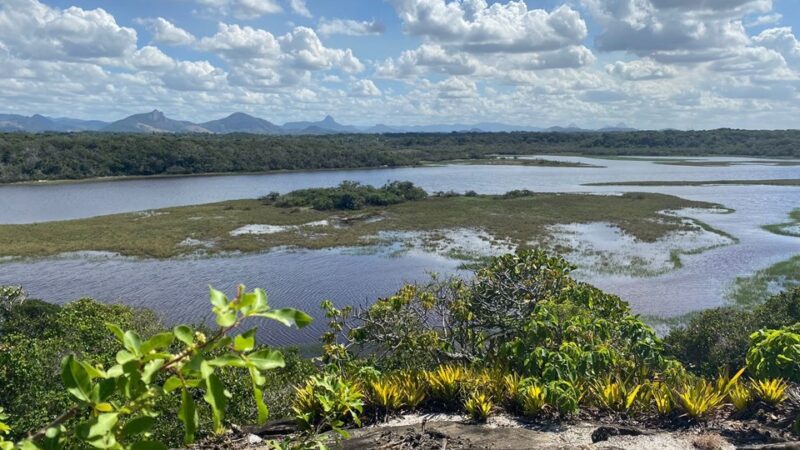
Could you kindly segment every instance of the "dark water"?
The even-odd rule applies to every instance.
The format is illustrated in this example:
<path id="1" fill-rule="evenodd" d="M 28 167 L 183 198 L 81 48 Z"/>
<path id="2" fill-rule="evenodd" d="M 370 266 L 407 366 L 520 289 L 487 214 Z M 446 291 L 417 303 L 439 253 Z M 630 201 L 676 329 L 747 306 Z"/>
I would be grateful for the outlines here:
<path id="1" fill-rule="evenodd" d="M 461 166 L 182 178 L 0 187 L 0 223 L 19 223 L 87 217 L 95 215 L 258 196 L 271 191 L 284 191 L 313 186 L 331 186 L 348 179 L 376 185 L 391 180 L 411 180 L 430 191 L 447 190 L 501 193 L 517 188 L 537 191 L 613 193 L 627 191 L 663 192 L 694 200 L 717 202 L 736 210 L 733 214 L 708 214 L 695 211 L 689 215 L 737 237 L 741 243 L 682 258 L 685 267 L 660 276 L 645 278 L 585 273 L 581 277 L 628 300 L 637 313 L 671 316 L 724 304 L 726 291 L 737 276 L 744 276 L 800 253 L 800 239 L 772 234 L 760 229 L 763 224 L 785 222 L 791 209 L 800 208 L 800 187 L 770 186 L 644 187 L 586 187 L 582 183 L 633 180 L 696 180 L 800 178 L 800 166 L 747 165 L 727 167 L 693 167 L 660 165 L 647 161 L 596 160 L 583 158 L 558 158 L 608 166 L 604 168 L 560 168 L 509 166 Z M 160 261 L 86 255 L 26 261 L 13 261 L 0 264 L 0 284 L 21 284 L 36 297 L 61 302 L 84 296 L 151 308 L 163 313 L 168 322 L 195 322 L 209 318 L 207 284 L 232 292 L 238 283 L 267 289 L 273 306 L 294 306 L 317 314 L 319 301 L 330 298 L 338 305 L 364 304 L 392 293 L 405 281 L 424 281 L 428 271 L 455 273 L 458 262 L 421 252 L 398 255 L 390 248 L 369 254 L 343 250 L 305 251 L 277 251 L 253 255 Z M 318 336 L 322 322 L 301 332 L 274 327 L 262 329 L 261 339 L 276 343 L 309 343 Z"/>
<path id="2" fill-rule="evenodd" d="M 443 275 L 466 274 L 457 270 L 457 262 L 429 254 L 405 254 L 401 257 L 392 256 L 390 248 L 372 254 L 349 250 L 335 249 L 318 251 L 278 251 L 240 256 L 162 261 L 115 257 L 93 254 L 80 257 L 51 259 L 0 265 L 0 284 L 12 283 L 24 285 L 35 297 L 61 302 L 85 296 L 103 300 L 150 308 L 160 313 L 168 324 L 205 322 L 213 324 L 208 295 L 208 284 L 233 295 L 239 282 L 251 288 L 260 287 L 266 288 L 271 307 L 293 306 L 304 310 L 317 318 L 321 317 L 319 305 L 322 300 L 331 299 L 337 305 L 365 305 L 394 292 L 406 282 L 427 280 L 432 271 Z M 259 338 L 266 342 L 281 344 L 314 342 L 325 326 L 323 318 L 303 330 L 290 329 L 264 321 L 254 322 L 259 325 L 270 324 L 260 330 Z"/>

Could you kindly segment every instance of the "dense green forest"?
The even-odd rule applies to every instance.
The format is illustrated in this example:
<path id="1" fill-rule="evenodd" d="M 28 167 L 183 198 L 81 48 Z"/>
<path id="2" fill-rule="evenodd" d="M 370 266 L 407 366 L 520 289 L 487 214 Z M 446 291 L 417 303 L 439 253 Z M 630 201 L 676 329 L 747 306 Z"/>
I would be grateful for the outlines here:
<path id="1" fill-rule="evenodd" d="M 91 133 L 61 134 L 56 133 L 34 134 L 12 133 L 0 134 L 0 182 L 36 180 L 75 179 L 109 176 L 129 176 L 309 169 L 352 168 L 411 165 L 457 159 L 479 159 L 491 154 L 554 154 L 678 156 L 725 155 L 772 157 L 800 157 L 800 131 L 757 131 L 722 129 L 709 131 L 645 131 L 629 132 L 533 133 L 529 132 L 424 134 L 416 133 L 372 135 L 365 134 L 306 136 L 163 134 L 155 135 Z"/>

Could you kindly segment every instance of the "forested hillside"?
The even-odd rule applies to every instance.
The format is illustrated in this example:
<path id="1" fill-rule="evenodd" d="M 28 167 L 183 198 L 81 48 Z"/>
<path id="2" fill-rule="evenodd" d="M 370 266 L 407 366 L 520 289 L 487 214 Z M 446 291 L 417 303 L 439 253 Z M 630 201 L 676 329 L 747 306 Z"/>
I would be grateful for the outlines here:
<path id="1" fill-rule="evenodd" d="M 375 135 L 347 134 L 316 136 L 298 136 L 163 134 L 155 135 L 91 133 L 63 134 L 0 134 L 0 182 L 35 180 L 75 179 L 108 176 L 155 175 L 280 170 L 397 166 L 449 160 L 482 158 L 490 154 L 555 154 L 679 156 L 724 155 L 771 157 L 800 157 L 800 131 L 755 131 L 723 129 L 708 131 L 666 131 L 547 133 L 467 133 L 433 134 L 415 133 Z"/>

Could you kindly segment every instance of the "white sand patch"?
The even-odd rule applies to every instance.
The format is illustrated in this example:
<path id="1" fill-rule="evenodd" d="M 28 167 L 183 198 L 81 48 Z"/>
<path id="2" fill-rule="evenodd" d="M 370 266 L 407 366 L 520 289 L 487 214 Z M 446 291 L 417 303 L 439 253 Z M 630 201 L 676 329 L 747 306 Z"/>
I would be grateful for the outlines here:
<path id="1" fill-rule="evenodd" d="M 229 234 L 232 236 L 237 236 L 249 234 L 263 235 L 264 234 L 272 234 L 300 229 L 308 227 L 314 227 L 329 226 L 329 220 L 321 220 L 298 225 L 278 225 L 254 224 L 246 225 L 231 231 Z"/>
<path id="2" fill-rule="evenodd" d="M 169 214 L 168 212 L 152 210 L 147 210 L 143 211 L 140 211 L 132 213 L 136 216 L 137 216 L 135 220 L 154 217 Z"/>
<path id="3" fill-rule="evenodd" d="M 200 240 L 192 238 L 186 238 L 178 244 L 178 246 L 185 247 L 192 247 L 213 248 L 216 242 L 207 240 Z"/>

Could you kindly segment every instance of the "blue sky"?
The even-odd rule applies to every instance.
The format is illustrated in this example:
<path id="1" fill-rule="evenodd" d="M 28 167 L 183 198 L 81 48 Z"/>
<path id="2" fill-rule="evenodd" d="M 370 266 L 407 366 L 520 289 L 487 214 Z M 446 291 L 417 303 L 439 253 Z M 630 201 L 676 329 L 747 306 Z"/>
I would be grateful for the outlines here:
<path id="1" fill-rule="evenodd" d="M 436 0 L 3 0 L 0 5 L 0 112 L 111 120 L 156 108 L 175 118 L 204 121 L 242 110 L 278 123 L 295 120 L 317 120 L 330 113 L 341 122 L 361 125 L 501 122 L 533 126 L 576 124 L 591 128 L 621 123 L 641 128 L 799 128 L 800 119 L 800 46 L 794 30 L 800 30 L 800 2 L 793 0 Z"/>

